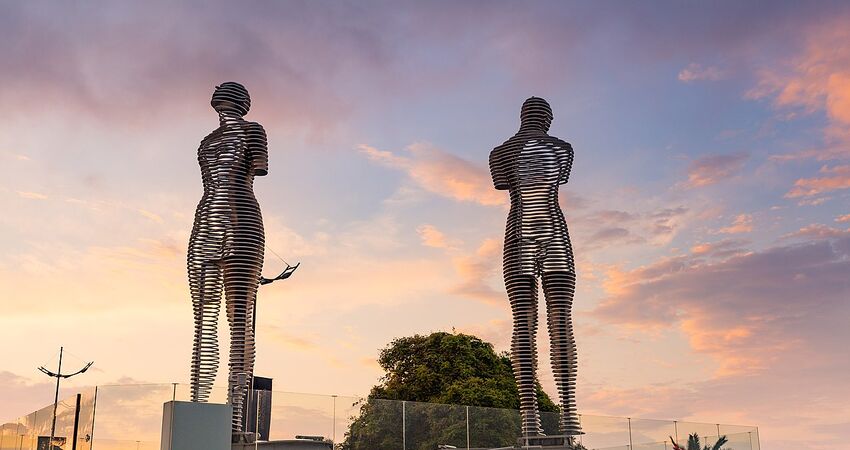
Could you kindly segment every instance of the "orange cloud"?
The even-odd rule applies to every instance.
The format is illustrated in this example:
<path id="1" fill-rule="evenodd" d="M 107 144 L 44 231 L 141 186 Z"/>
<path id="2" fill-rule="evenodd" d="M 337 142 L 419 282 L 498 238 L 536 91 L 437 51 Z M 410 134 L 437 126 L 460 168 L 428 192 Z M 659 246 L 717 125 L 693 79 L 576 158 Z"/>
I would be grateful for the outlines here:
<path id="1" fill-rule="evenodd" d="M 734 219 L 733 224 L 727 227 L 721 228 L 718 233 L 728 234 L 732 234 L 747 233 L 752 231 L 753 227 L 753 219 L 751 215 L 747 214 L 740 214 Z"/>
<path id="2" fill-rule="evenodd" d="M 835 218 L 835 221 L 841 223 L 846 223 L 850 222 L 850 214 L 845 214 L 847 215 L 840 216 Z"/>
<path id="3" fill-rule="evenodd" d="M 850 188 L 850 165 L 834 166 L 835 167 L 822 166 L 819 172 L 826 176 L 799 179 L 795 182 L 794 187 L 784 196 L 788 198 L 809 197 L 837 190 L 847 189 Z"/>
<path id="4" fill-rule="evenodd" d="M 694 188 L 712 185 L 736 175 L 741 171 L 749 156 L 743 153 L 735 153 L 737 154 L 712 155 L 699 158 L 692 162 L 687 169 L 688 178 L 684 185 L 687 187 Z"/>
<path id="5" fill-rule="evenodd" d="M 506 303 L 506 297 L 503 291 L 498 291 L 490 285 L 489 280 L 501 273 L 500 272 L 502 243 L 498 239 L 485 239 L 477 249 L 474 254 L 455 257 L 453 261 L 456 272 L 462 281 L 452 289 L 453 293 L 463 295 L 494 305 L 501 305 Z"/>
<path id="6" fill-rule="evenodd" d="M 423 224 L 417 228 L 417 233 L 419 234 L 422 244 L 429 247 L 440 248 L 447 248 L 450 246 L 446 237 L 447 236 L 434 226 L 429 224 Z"/>
<path id="7" fill-rule="evenodd" d="M 801 228 L 798 231 L 784 235 L 783 238 L 803 238 L 824 239 L 841 237 L 846 235 L 850 235 L 850 230 L 843 230 L 826 226 L 821 224 L 812 224 Z"/>
<path id="8" fill-rule="evenodd" d="M 780 160 L 803 158 L 813 158 L 821 160 L 840 159 L 850 156 L 850 81 L 850 48 L 846 44 L 850 38 L 850 30 L 847 26 L 847 16 L 840 16 L 831 21 L 819 22 L 814 26 L 800 30 L 806 37 L 806 44 L 803 51 L 784 66 L 762 70 L 756 87 L 749 91 L 745 96 L 755 99 L 772 97 L 774 106 L 781 109 L 796 108 L 807 114 L 824 111 L 829 122 L 824 131 L 826 146 L 822 148 L 805 149 L 788 155 L 773 158 Z"/>
<path id="9" fill-rule="evenodd" d="M 24 191 L 16 191 L 19 196 L 23 198 L 30 199 L 40 200 L 44 200 L 48 198 L 48 196 L 40 193 Z"/>
<path id="10" fill-rule="evenodd" d="M 725 239 L 717 242 L 706 242 L 693 245 L 690 250 L 692 254 L 700 256 L 706 256 L 723 258 L 747 252 L 744 248 L 748 241 L 728 239 Z"/>
<path id="11" fill-rule="evenodd" d="M 828 345 L 836 337 L 827 332 L 822 333 L 824 321 L 846 309 L 847 285 L 843 282 L 850 267 L 850 232 L 815 237 L 803 243 L 735 254 L 706 263 L 701 254 L 663 258 L 651 264 L 631 270 L 612 269 L 602 286 L 608 295 L 592 313 L 604 321 L 651 333 L 674 326 L 686 334 L 693 350 L 713 356 L 717 360 L 716 377 L 752 374 L 774 369 L 791 355 L 804 351 L 814 355 L 821 345 Z M 704 253 L 709 243 L 696 249 Z"/>
<path id="12" fill-rule="evenodd" d="M 360 145 L 358 149 L 370 159 L 386 166 L 404 170 L 418 186 L 430 192 L 459 201 L 476 203 L 488 206 L 505 206 L 508 200 L 504 192 L 494 190 L 488 171 L 482 167 L 427 144 L 418 143 L 409 146 L 405 149 L 409 156 L 403 156 L 387 151 L 383 151 L 367 145 Z"/>

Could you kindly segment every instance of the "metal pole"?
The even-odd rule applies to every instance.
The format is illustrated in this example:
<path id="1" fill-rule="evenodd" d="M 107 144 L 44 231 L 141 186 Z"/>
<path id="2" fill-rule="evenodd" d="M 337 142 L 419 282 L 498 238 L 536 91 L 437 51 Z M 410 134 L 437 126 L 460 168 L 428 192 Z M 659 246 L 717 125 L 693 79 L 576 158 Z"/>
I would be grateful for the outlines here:
<path id="1" fill-rule="evenodd" d="M 676 440 L 677 445 L 679 441 L 678 433 L 677 422 L 678 421 L 674 421 L 674 433 Z"/>
<path id="2" fill-rule="evenodd" d="M 633 447 L 632 438 L 631 419 L 629 418 L 627 418 L 628 423 L 629 435 L 629 449 L 631 450 Z"/>
<path id="3" fill-rule="evenodd" d="M 97 401 L 98 393 L 98 388 L 99 387 L 95 386 L 95 391 L 93 403 L 92 417 L 90 442 L 89 450 L 93 449 L 95 430 L 95 418 Z"/>
<path id="4" fill-rule="evenodd" d="M 80 413 L 81 399 L 81 394 L 77 393 L 76 398 L 75 413 L 74 422 L 73 437 L 72 446 L 72 450 L 77 450 L 78 433 Z"/>
<path id="5" fill-rule="evenodd" d="M 402 401 L 402 422 L 403 446 L 403 450 L 406 450 L 406 401 Z"/>
<path id="6" fill-rule="evenodd" d="M 466 428 L 467 446 L 467 450 L 471 449 L 470 448 L 470 433 L 469 412 L 469 406 L 466 406 Z"/>
<path id="7" fill-rule="evenodd" d="M 172 401 L 176 401 L 176 394 L 177 384 L 179 383 L 172 383 L 173 387 L 172 397 Z"/>
<path id="8" fill-rule="evenodd" d="M 336 444 L 336 422 L 337 424 L 336 417 L 336 403 L 337 395 L 332 395 L 333 401 L 333 424 L 332 433 L 334 445 Z"/>
<path id="9" fill-rule="evenodd" d="M 62 369 L 63 347 L 60 347 L 60 352 L 57 376 L 54 405 L 52 422 L 50 439 L 48 445 L 50 450 L 52 450 L 55 433 L 56 418 L 58 403 L 59 386 L 60 382 Z"/>

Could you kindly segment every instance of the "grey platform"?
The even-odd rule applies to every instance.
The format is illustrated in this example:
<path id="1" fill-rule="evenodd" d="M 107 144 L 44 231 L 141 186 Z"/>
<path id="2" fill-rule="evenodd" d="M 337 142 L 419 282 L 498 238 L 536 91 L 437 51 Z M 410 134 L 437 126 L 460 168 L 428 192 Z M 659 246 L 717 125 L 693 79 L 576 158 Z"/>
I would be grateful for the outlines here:
<path id="1" fill-rule="evenodd" d="M 174 401 L 163 404 L 163 416 L 161 450 L 229 450 L 231 438 L 231 426 L 232 408 L 228 405 Z"/>

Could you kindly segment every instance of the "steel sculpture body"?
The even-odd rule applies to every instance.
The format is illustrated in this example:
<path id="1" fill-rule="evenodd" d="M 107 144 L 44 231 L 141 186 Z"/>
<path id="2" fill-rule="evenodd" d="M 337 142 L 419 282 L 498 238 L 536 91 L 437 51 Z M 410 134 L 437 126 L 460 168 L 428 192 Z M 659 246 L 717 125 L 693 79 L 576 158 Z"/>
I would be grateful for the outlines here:
<path id="1" fill-rule="evenodd" d="M 535 340 L 538 322 L 537 277 L 541 278 L 547 307 L 548 327 L 551 344 L 551 361 L 560 399 L 561 413 L 560 428 L 563 435 L 576 435 L 581 433 L 576 411 L 574 392 L 577 368 L 571 311 L 576 279 L 573 255 L 566 222 L 558 201 L 559 186 L 568 182 L 573 159 L 573 151 L 570 144 L 547 134 L 553 116 L 549 104 L 541 98 L 531 97 L 522 105 L 520 130 L 516 134 L 491 152 L 489 162 L 492 177 L 496 189 L 509 191 L 511 205 L 507 221 L 504 245 L 504 278 L 514 320 L 511 355 L 513 369 L 520 395 L 523 437 L 542 435 L 535 387 L 537 360 Z"/>
<path id="2" fill-rule="evenodd" d="M 252 377 L 255 354 L 253 319 L 254 306 L 264 258 L 264 232 L 261 212 L 253 191 L 253 177 L 267 175 L 268 159 L 266 133 L 261 125 L 242 119 L 250 107 L 250 97 L 243 85 L 228 81 L 216 87 L 210 103 L 220 116 L 220 126 L 201 141 L 198 153 L 203 185 L 203 195 L 197 207 L 188 250 L 188 274 L 195 318 L 195 330 L 191 371 L 191 401 L 207 402 L 219 365 L 219 353 L 216 330 L 223 291 L 226 301 L 226 309 L 230 332 L 230 347 L 228 385 L 228 401 L 233 407 L 233 432 L 240 433 L 242 426 L 243 400 Z"/>

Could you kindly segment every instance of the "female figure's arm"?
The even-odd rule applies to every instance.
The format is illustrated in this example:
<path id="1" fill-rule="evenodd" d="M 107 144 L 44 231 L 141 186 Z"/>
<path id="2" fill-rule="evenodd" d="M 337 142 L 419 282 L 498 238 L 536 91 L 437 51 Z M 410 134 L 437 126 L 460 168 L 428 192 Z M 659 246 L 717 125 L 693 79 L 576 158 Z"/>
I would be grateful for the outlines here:
<path id="1" fill-rule="evenodd" d="M 250 165 L 253 175 L 258 176 L 265 176 L 268 172 L 268 160 L 267 137 L 265 130 L 260 124 L 249 121 L 247 131 L 247 137 L 246 141 L 248 152 L 248 156 L 250 159 Z"/>

